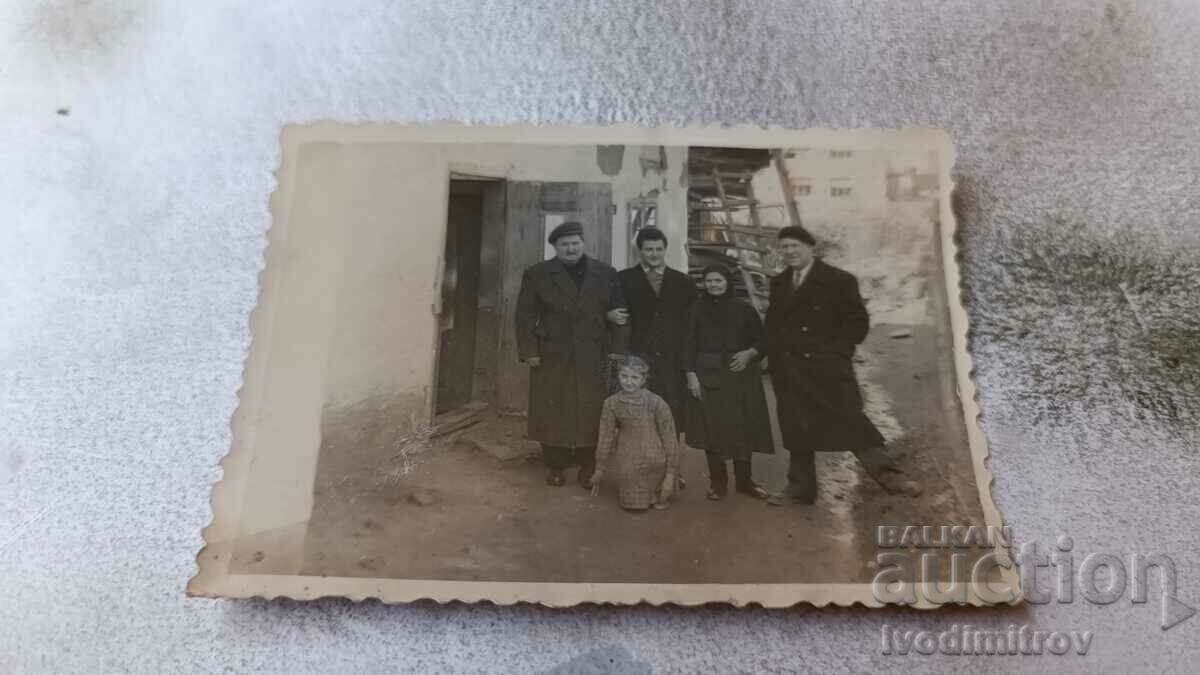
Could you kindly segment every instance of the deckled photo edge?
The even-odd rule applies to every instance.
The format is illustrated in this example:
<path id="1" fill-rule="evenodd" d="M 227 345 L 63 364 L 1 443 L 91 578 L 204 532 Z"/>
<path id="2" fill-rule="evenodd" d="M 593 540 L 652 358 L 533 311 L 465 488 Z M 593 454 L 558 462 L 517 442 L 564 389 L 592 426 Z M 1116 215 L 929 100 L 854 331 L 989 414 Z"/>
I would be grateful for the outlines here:
<path id="1" fill-rule="evenodd" d="M 741 126 L 640 127 L 635 125 L 589 126 L 472 126 L 455 123 L 405 124 L 321 122 L 283 127 L 275 188 L 269 198 L 271 217 L 266 226 L 262 267 L 258 272 L 257 300 L 249 319 L 251 337 L 231 424 L 231 447 L 221 459 L 222 475 L 212 487 L 210 524 L 203 529 L 204 544 L 197 556 L 197 572 L 186 585 L 189 596 L 220 598 L 284 598 L 303 600 L 331 597 L 399 603 L 429 600 L 441 603 L 489 601 L 498 604 L 533 603 L 553 607 L 569 607 L 584 603 L 630 605 L 641 604 L 690 606 L 715 602 L 741 606 L 789 607 L 801 604 L 882 607 L 867 584 L 696 584 L 530 583 L 256 575 L 228 574 L 230 541 L 235 537 L 248 466 L 253 462 L 252 444 L 238 441 L 253 433 L 251 398 L 261 393 L 273 304 L 279 300 L 272 294 L 286 263 L 287 218 L 299 148 L 317 142 L 495 143 L 559 145 L 600 144 L 779 148 L 831 138 L 876 147 L 899 143 L 936 147 L 939 157 L 939 226 L 950 323 L 955 350 L 954 361 L 971 456 L 987 527 L 1003 528 L 1003 518 L 993 499 L 988 445 L 979 421 L 980 413 L 968 340 L 969 322 L 962 300 L 957 220 L 951 205 L 954 146 L 944 130 L 920 127 L 893 129 L 790 129 Z M 1009 566 L 1002 573 L 1015 605 L 1021 601 L 1015 569 Z M 991 605 L 972 590 L 970 605 Z M 931 609 L 940 606 L 920 601 L 914 607 Z M 1009 558 L 997 542 L 1001 561 Z"/>

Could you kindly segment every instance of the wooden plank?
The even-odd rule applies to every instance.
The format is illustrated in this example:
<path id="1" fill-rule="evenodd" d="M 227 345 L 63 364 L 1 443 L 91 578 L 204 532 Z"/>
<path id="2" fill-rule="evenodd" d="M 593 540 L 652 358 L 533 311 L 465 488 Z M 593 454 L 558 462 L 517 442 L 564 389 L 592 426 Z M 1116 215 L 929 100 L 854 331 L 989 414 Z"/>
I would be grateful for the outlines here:
<path id="1" fill-rule="evenodd" d="M 504 283 L 505 231 L 507 187 L 503 181 L 483 183 L 482 245 L 480 255 L 480 287 L 477 318 L 478 323 L 475 358 L 475 374 L 471 398 L 495 404 L 497 392 L 497 371 L 500 356 L 502 291 Z"/>
<path id="2" fill-rule="evenodd" d="M 715 168 L 712 173 L 715 183 L 720 201 L 723 208 L 727 215 L 729 224 L 733 222 L 733 211 L 729 206 L 724 186 L 722 182 L 720 173 Z"/>
<path id="3" fill-rule="evenodd" d="M 750 271 L 745 265 L 741 251 L 753 251 L 762 254 L 766 254 L 766 249 L 760 247 L 750 246 L 737 242 L 735 237 L 735 247 L 739 252 L 737 264 L 743 279 L 743 283 L 753 306 L 762 315 L 765 311 L 762 301 L 754 292 L 756 288 Z M 733 225 L 734 220 L 733 215 L 734 209 L 726 192 L 723 179 L 730 176 L 714 169 L 712 173 L 721 203 L 727 215 L 728 223 L 723 230 L 735 232 L 747 230 L 744 227 Z M 759 226 L 756 208 L 751 204 L 750 213 L 753 225 Z M 753 196 L 749 181 L 746 181 L 747 202 L 753 202 Z M 754 231 L 756 237 L 760 232 Z"/>
<path id="4" fill-rule="evenodd" d="M 431 437 L 438 437 L 470 426 L 484 419 L 489 409 L 489 405 L 484 401 L 473 400 L 459 407 L 436 416 L 432 428 Z"/>
<path id="5" fill-rule="evenodd" d="M 758 203 L 754 196 L 752 182 L 748 182 L 746 186 L 748 199 L 749 197 L 748 205 L 750 212 L 751 225 L 755 228 L 761 228 L 761 224 L 757 208 Z"/>
<path id="6" fill-rule="evenodd" d="M 705 212 L 718 212 L 725 211 L 732 206 L 734 209 L 749 208 L 757 206 L 757 202 L 751 201 L 739 202 L 735 200 L 728 205 L 716 206 L 697 206 L 691 207 L 691 210 Z"/>
<path id="7" fill-rule="evenodd" d="M 727 226 L 724 228 L 733 232 L 750 236 L 761 237 L 771 237 L 775 235 L 775 231 L 769 229 L 758 227 L 760 228 L 732 225 L 734 226 Z"/>
<path id="8" fill-rule="evenodd" d="M 752 245 L 738 244 L 735 241 L 735 245 L 731 246 L 731 248 L 735 248 L 744 251 L 748 251 L 757 253 L 761 255 L 765 255 L 770 253 L 769 249 L 758 247 Z"/>
<path id="9" fill-rule="evenodd" d="M 760 241 L 769 234 L 762 229 L 753 188 L 752 181 L 746 183 L 747 194 L 750 199 L 749 210 L 752 228 L 736 228 L 733 232 L 746 236 L 751 236 Z M 765 317 L 768 304 L 757 290 L 757 286 L 753 282 L 753 278 L 749 271 L 746 259 L 739 259 L 739 266 L 742 267 L 751 302 L 761 317 Z M 754 246 L 755 251 L 764 257 L 769 254 L 769 249 L 765 247 Z"/>
<path id="10" fill-rule="evenodd" d="M 747 260 L 742 263 L 750 270 L 758 272 L 767 273 L 767 270 L 760 264 Z"/>
<path id="11" fill-rule="evenodd" d="M 774 236 L 777 231 L 765 228 L 757 228 L 735 225 L 730 225 L 723 223 L 712 223 L 706 224 L 705 229 L 723 232 L 731 232 L 759 238 L 770 238 Z"/>
<path id="12" fill-rule="evenodd" d="M 802 222 L 793 193 L 793 187 L 791 186 L 785 165 L 782 150 L 776 149 L 771 151 L 772 160 L 776 167 L 784 197 L 790 225 L 797 226 L 802 226 Z"/>
<path id="13" fill-rule="evenodd" d="M 585 252 L 589 256 L 608 263 L 612 261 L 612 242 L 615 210 L 612 199 L 612 187 L 610 183 L 577 183 L 576 211 L 574 217 L 585 225 Z"/>
<path id="14" fill-rule="evenodd" d="M 580 193 L 579 184 L 568 182 L 547 182 L 542 184 L 541 201 L 542 212 L 561 213 L 577 213 L 580 207 L 579 199 Z M 584 222 L 585 226 L 591 223 Z"/>
<path id="15" fill-rule="evenodd" d="M 527 411 L 528 383 L 529 379 L 528 368 L 519 362 L 515 339 L 515 305 L 525 269 L 541 260 L 543 251 L 542 234 L 541 182 L 509 182 L 507 188 L 504 248 L 499 329 L 501 337 L 497 366 L 497 407 L 502 412 L 520 413 Z"/>

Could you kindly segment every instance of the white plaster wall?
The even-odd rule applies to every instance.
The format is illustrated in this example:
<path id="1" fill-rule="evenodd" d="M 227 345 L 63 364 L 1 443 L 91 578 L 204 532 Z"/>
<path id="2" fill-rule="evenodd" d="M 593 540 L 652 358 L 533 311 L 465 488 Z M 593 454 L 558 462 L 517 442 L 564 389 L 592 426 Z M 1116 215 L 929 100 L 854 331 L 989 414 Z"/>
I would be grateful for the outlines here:
<path id="1" fill-rule="evenodd" d="M 182 596 L 209 513 L 208 492 L 225 452 L 247 345 L 281 124 L 318 120 L 742 123 L 796 126 L 943 126 L 957 142 L 958 211 L 972 343 L 998 504 L 1020 543 L 1072 535 L 1077 552 L 1169 553 L 1178 564 L 1180 598 L 1200 601 L 1200 469 L 1195 355 L 1185 349 L 1200 307 L 1190 285 L 1200 252 L 1200 6 L 1190 1 L 1065 0 L 1057 2 L 808 3 L 793 0 L 569 3 L 448 0 L 336 3 L 15 0 L 0 6 L 0 672 L 391 672 L 402 671 L 535 672 L 564 664 L 629 672 L 794 671 L 1188 672 L 1200 658 L 1197 618 L 1164 633 L 1154 605 L 1054 603 L 1007 611 L 759 610 L 589 607 L 567 612 L 533 608 L 188 600 Z M 1041 629 L 1089 629 L 1097 633 L 1089 657 L 896 657 L 879 653 L 880 628 L 945 630 L 955 623 L 998 627 L 1027 622 Z M 1116 287 L 1072 253 L 1147 270 L 1131 288 L 1145 332 Z M 1171 416 L 1137 404 L 1122 391 L 1139 390 L 1184 412 Z M 1024 274 L 1040 257 L 1056 272 L 1040 279 Z"/>
<path id="2" fill-rule="evenodd" d="M 246 409 L 238 413 L 260 423 L 241 427 L 232 440 L 235 445 L 252 448 L 253 459 L 242 494 L 243 514 L 236 528 L 239 539 L 249 537 L 282 565 L 275 573 L 290 573 L 299 565 L 317 468 L 322 409 L 379 400 L 397 403 L 397 411 L 418 422 L 427 422 L 436 362 L 437 326 L 434 313 L 445 234 L 449 177 L 453 172 L 523 181 L 610 182 L 615 205 L 659 189 L 664 227 L 676 242 L 686 226 L 686 202 L 678 177 L 685 165 L 686 149 L 671 148 L 671 173 L 642 172 L 636 146 L 626 149 L 620 172 L 610 177 L 598 168 L 595 146 L 421 143 L 292 142 L 297 156 L 285 158 L 284 189 L 273 201 L 289 218 L 275 224 L 279 250 L 267 250 L 279 273 L 266 276 L 257 315 L 260 328 L 263 374 L 245 391 Z M 627 250 L 622 208 L 612 222 L 587 224 L 612 229 L 614 257 Z"/>
<path id="3" fill-rule="evenodd" d="M 597 164 L 595 145 L 573 146 L 481 144 L 385 144 L 370 148 L 359 145 L 345 150 L 342 163 L 355 177 L 348 200 L 358 215 L 327 224 L 338 229 L 346 254 L 338 278 L 330 280 L 338 313 L 328 356 L 325 402 L 332 404 L 350 403 L 381 394 L 392 396 L 410 390 L 420 394 L 432 383 L 434 362 L 431 347 L 437 343 L 433 310 L 438 288 L 438 265 L 444 245 L 448 182 L 451 172 L 527 181 L 610 182 L 617 211 L 612 222 L 587 225 L 611 228 L 613 264 L 623 266 L 626 258 L 624 204 L 630 199 L 667 186 L 658 199 L 663 212 L 661 224 L 673 241 L 681 241 L 686 231 L 686 201 L 678 176 L 685 166 L 686 148 L 671 149 L 668 176 L 643 172 L 638 163 L 638 147 L 627 147 L 620 172 L 614 176 L 605 175 Z M 319 250 L 326 232 L 313 232 L 312 250 Z M 292 267 L 319 263 L 317 259 L 304 257 Z"/>

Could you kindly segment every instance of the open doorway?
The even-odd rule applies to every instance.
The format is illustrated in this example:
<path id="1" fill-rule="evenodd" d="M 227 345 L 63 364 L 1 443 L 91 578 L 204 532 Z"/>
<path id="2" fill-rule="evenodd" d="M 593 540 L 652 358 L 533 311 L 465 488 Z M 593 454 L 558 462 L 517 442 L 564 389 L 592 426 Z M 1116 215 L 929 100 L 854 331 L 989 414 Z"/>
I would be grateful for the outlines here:
<path id="1" fill-rule="evenodd" d="M 448 426 L 479 413 L 486 406 L 501 414 L 522 415 L 527 410 L 528 368 L 519 362 L 514 334 L 515 308 L 524 270 L 554 254 L 546 245 L 546 235 L 555 225 L 569 219 L 585 223 L 587 254 L 607 263 L 611 260 L 613 218 L 615 213 L 610 183 L 517 181 L 452 174 L 450 180 L 441 297 L 440 329 L 435 386 L 434 415 Z"/>
<path id="2" fill-rule="evenodd" d="M 478 407 L 494 403 L 499 331 L 500 271 L 504 242 L 504 181 L 481 179 L 450 179 L 443 272 L 435 413 L 440 415 L 469 406 Z"/>

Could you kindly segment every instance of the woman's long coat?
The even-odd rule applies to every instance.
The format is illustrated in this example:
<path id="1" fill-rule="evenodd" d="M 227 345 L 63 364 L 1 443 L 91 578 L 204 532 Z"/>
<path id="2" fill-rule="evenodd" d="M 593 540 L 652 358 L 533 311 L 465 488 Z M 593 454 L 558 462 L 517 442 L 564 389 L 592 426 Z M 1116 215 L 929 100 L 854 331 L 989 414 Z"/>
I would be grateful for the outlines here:
<path id="1" fill-rule="evenodd" d="M 774 453 L 774 448 L 759 356 L 740 372 L 731 372 L 727 366 L 733 354 L 754 347 L 760 355 L 764 352 L 762 323 L 756 310 L 749 305 L 732 298 L 728 292 L 722 299 L 703 294 L 694 304 L 685 341 L 684 364 L 687 371 L 696 373 L 701 385 L 701 399 L 697 400 L 689 394 L 686 427 L 686 445 L 730 459 L 748 460 L 753 452 Z"/>
<path id="2" fill-rule="evenodd" d="M 863 412 L 863 402 L 852 361 L 857 345 L 863 342 L 869 332 L 869 318 L 855 276 L 816 259 L 800 288 L 792 289 L 792 275 L 789 270 L 772 279 L 766 325 L 767 350 L 784 445 L 788 450 L 838 451 L 863 449 L 882 444 L 885 440 Z"/>
<path id="3" fill-rule="evenodd" d="M 542 365 L 530 369 L 528 437 L 545 445 L 570 448 L 590 448 L 596 445 L 602 404 L 607 395 L 608 354 L 625 352 L 623 333 L 610 330 L 606 317 L 607 310 L 624 306 L 616 271 L 610 266 L 593 258 L 587 258 L 582 286 L 578 288 L 561 261 L 553 259 L 531 266 L 524 273 L 515 313 L 518 356 L 523 361 L 538 355 Z"/>

